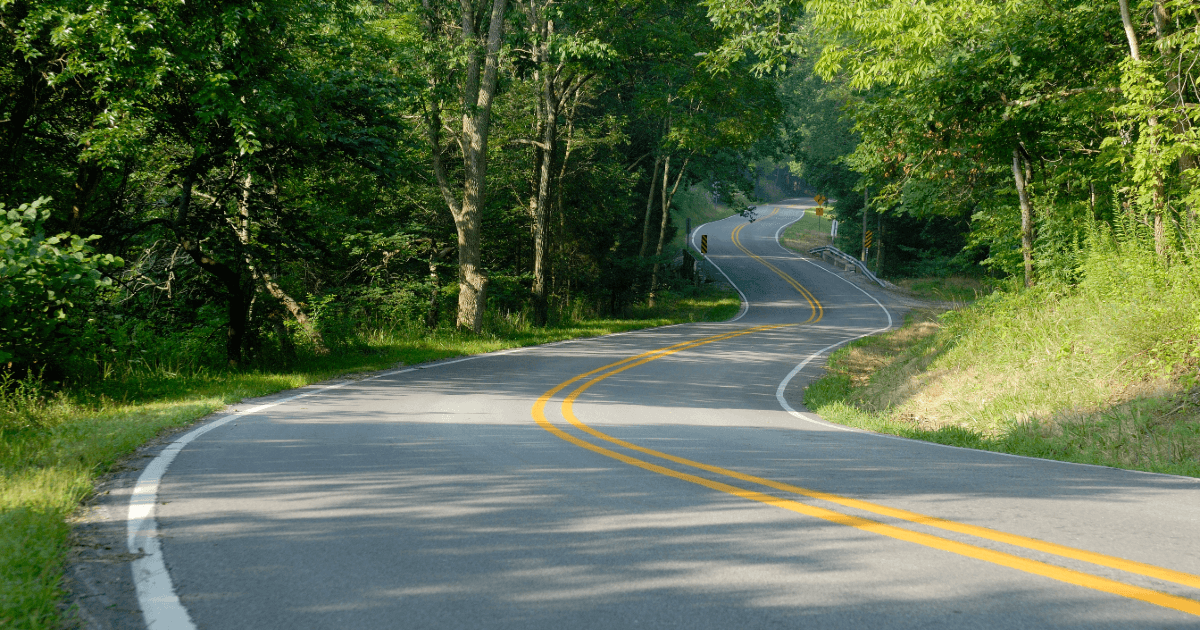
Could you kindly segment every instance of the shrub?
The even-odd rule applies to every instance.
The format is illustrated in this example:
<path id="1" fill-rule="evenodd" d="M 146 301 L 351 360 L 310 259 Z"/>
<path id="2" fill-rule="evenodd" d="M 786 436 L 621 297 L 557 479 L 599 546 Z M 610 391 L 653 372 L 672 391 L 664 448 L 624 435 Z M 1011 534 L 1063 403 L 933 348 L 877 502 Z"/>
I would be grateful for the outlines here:
<path id="1" fill-rule="evenodd" d="M 97 255 L 88 243 L 100 237 L 82 237 L 68 233 L 46 237 L 43 226 L 51 213 L 44 206 L 50 198 L 41 198 L 0 215 L 0 361 L 23 369 L 42 362 L 60 363 L 74 348 L 70 330 L 79 327 L 83 319 L 81 304 L 92 297 L 97 289 L 111 284 L 111 278 L 103 277 L 101 270 L 107 267 L 120 267 L 124 261 L 111 255 Z"/>

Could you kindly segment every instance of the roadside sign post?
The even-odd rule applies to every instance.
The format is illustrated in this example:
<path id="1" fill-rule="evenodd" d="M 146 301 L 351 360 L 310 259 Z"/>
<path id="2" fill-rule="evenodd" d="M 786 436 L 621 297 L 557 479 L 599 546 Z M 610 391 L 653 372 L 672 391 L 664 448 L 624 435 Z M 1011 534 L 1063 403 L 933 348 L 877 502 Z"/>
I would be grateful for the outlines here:
<path id="1" fill-rule="evenodd" d="M 833 219 L 831 222 L 831 231 L 830 233 L 831 239 L 836 238 L 839 224 L 837 219 Z"/>
<path id="2" fill-rule="evenodd" d="M 701 235 L 701 246 L 700 250 L 702 254 L 707 254 L 708 248 L 707 235 Z"/>
<path id="3" fill-rule="evenodd" d="M 814 196 L 814 201 L 818 204 L 814 211 L 815 214 L 818 219 L 818 231 L 821 231 L 821 218 L 825 212 L 824 203 L 829 200 L 824 195 L 818 194 Z"/>

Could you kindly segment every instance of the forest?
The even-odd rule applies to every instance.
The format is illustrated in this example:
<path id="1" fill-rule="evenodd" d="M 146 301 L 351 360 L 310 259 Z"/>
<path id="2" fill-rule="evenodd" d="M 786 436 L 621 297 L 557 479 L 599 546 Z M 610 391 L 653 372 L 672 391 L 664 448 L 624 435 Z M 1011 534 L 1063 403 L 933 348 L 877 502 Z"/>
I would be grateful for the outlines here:
<path id="1" fill-rule="evenodd" d="M 521 314 L 538 326 L 577 313 L 619 313 L 669 283 L 671 253 L 662 249 L 676 230 L 667 211 L 677 193 L 703 181 L 712 200 L 729 202 L 753 185 L 752 155 L 768 152 L 781 107 L 772 78 L 736 66 L 722 75 L 703 69 L 704 54 L 722 41 L 702 6 L 684 2 L 492 3 L 249 2 L 17 2 L 4 3 L 3 136 L 0 193 L 7 215 L 0 301 L 0 360 L 21 373 L 37 369 L 56 379 L 90 377 L 109 363 L 134 361 L 152 346 L 186 348 L 207 364 L 243 367 L 285 362 L 298 352 L 320 355 L 368 327 L 449 326 L 479 333 L 488 319 Z"/>
<path id="2" fill-rule="evenodd" d="M 1071 286 L 1081 281 L 1088 244 L 1153 251 L 1148 264 L 1167 275 L 1195 262 L 1196 187 L 1195 64 L 1200 28 L 1192 2 L 943 2 L 550 2 L 373 3 L 342 0 L 169 2 L 6 0 L 2 10 L 5 42 L 0 199 L 6 213 L 0 308 L 0 358 L 14 374 L 44 373 L 54 380 L 91 377 L 113 363 L 136 361 L 149 346 L 185 348 L 206 364 L 239 367 L 285 362 L 298 352 L 318 355 L 371 327 L 451 327 L 479 333 L 488 320 L 520 314 L 537 327 L 582 313 L 618 314 L 674 281 L 668 242 L 682 227 L 671 217 L 678 193 L 694 189 L 714 201 L 750 214 L 768 164 L 805 191 L 839 199 L 841 249 L 861 255 L 864 225 L 873 232 L 872 263 L 887 277 L 964 275 Z"/>

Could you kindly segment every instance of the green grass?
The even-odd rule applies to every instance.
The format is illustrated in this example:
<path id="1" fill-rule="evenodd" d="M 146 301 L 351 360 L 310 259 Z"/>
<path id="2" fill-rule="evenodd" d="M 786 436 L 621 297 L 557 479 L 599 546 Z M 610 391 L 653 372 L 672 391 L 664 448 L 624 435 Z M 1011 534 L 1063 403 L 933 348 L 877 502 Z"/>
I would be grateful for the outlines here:
<path id="1" fill-rule="evenodd" d="M 827 375 L 806 388 L 805 405 L 830 421 L 870 430 L 939 443 L 1058 460 L 1200 477 L 1200 395 L 1196 331 L 1182 325 L 1171 331 L 1166 321 L 1188 322 L 1187 302 L 1160 299 L 1151 309 L 1099 300 L 1083 291 L 1060 294 L 1041 290 L 985 297 L 978 306 L 938 315 L 930 311 L 914 313 L 902 329 L 853 343 L 830 357 Z"/>
<path id="2" fill-rule="evenodd" d="M 807 210 L 802 218 L 788 226 L 780 236 L 780 242 L 785 246 L 799 253 L 806 254 L 809 250 L 817 247 L 831 245 L 832 241 L 829 235 L 831 227 L 831 220 L 837 216 L 828 207 L 824 216 L 818 218 L 811 209 Z"/>
<path id="3" fill-rule="evenodd" d="M 473 335 L 444 330 L 429 333 L 418 328 L 361 333 L 356 343 L 324 357 L 307 357 L 288 370 L 231 371 L 162 363 L 111 370 L 111 377 L 63 392 L 47 392 L 35 381 L 0 383 L 0 535 L 0 628 L 56 628 L 64 625 L 62 578 L 70 528 L 66 519 L 92 491 L 96 479 L 151 438 L 189 425 L 228 404 L 322 381 L 342 374 L 372 371 L 444 358 L 691 321 L 723 321 L 735 315 L 740 305 L 737 295 L 717 286 L 661 294 L 655 308 L 635 307 L 629 319 L 587 319 L 545 328 L 530 327 L 523 315 L 490 315 L 486 334 Z"/>
<path id="4" fill-rule="evenodd" d="M 894 280 L 896 284 L 912 295 L 921 299 L 962 304 L 970 303 L 995 291 L 997 287 L 995 283 L 984 279 L 959 276 L 943 277 L 905 278 Z"/>

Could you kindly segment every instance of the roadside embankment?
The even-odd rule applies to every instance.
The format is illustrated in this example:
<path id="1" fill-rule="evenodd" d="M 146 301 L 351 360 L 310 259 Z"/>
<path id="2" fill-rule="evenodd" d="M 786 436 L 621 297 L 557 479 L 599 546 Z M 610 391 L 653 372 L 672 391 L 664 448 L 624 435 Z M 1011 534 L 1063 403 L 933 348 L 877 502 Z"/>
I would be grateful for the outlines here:
<path id="1" fill-rule="evenodd" d="M 853 343 L 830 356 L 827 375 L 807 387 L 804 404 L 831 422 L 938 443 L 1051 459 L 1200 477 L 1200 310 L 1196 282 L 1174 274 L 1123 275 L 1115 268 L 1110 276 L 1085 279 L 1079 286 L 998 292 L 957 310 L 913 310 L 901 329 Z"/>

